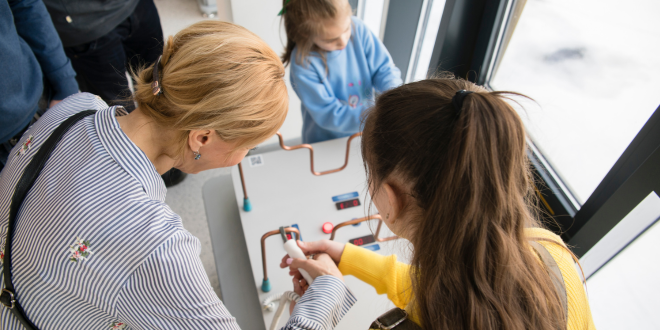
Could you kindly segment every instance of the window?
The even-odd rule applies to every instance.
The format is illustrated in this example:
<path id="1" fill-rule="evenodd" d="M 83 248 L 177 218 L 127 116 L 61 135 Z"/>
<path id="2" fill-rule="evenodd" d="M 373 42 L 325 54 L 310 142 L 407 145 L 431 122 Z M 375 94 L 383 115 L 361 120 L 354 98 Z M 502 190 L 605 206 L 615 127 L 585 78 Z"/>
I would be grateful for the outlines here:
<path id="1" fill-rule="evenodd" d="M 592 314 L 598 329 L 657 329 L 660 325 L 660 320 L 656 317 L 648 317 L 660 308 L 660 286 L 656 284 L 660 273 L 660 264 L 650 261 L 660 259 L 660 225 L 657 220 L 660 216 L 660 199 L 656 193 L 651 193 L 589 251 L 580 261 L 586 276 Z"/>
<path id="2" fill-rule="evenodd" d="M 660 9 L 660 2 L 653 0 L 633 0 L 625 2 L 610 0 L 584 0 L 580 1 L 560 0 L 511 1 L 507 10 L 510 40 L 504 40 L 499 55 L 499 64 L 488 84 L 495 90 L 510 90 L 523 93 L 537 101 L 538 105 L 525 104 L 526 111 L 521 114 L 535 145 L 570 189 L 580 203 L 585 202 L 660 103 L 660 21 L 656 17 Z"/>

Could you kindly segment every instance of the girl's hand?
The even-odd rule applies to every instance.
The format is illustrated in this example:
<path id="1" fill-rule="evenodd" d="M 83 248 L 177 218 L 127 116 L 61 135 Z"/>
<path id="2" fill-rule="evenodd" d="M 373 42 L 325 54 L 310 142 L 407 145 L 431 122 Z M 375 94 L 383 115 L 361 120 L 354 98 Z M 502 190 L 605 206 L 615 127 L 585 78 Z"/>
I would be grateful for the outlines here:
<path id="1" fill-rule="evenodd" d="M 297 241 L 297 244 L 306 255 L 322 253 L 328 254 L 332 259 L 337 266 L 341 259 L 344 249 L 344 244 L 328 240 L 321 240 L 319 241 L 315 241 L 307 242 Z M 287 255 L 283 257 L 280 266 L 281 268 L 285 268 L 289 266 L 286 262 L 289 256 Z"/>
<path id="2" fill-rule="evenodd" d="M 303 269 L 314 279 L 319 276 L 330 275 L 338 278 L 343 281 L 343 276 L 332 258 L 326 253 L 315 254 L 314 259 L 299 259 L 287 258 L 286 263 L 290 269 L 289 275 L 294 276 L 294 282 L 297 279 L 303 291 L 305 291 L 308 285 L 298 270 Z M 294 290 L 298 289 L 294 283 Z"/>

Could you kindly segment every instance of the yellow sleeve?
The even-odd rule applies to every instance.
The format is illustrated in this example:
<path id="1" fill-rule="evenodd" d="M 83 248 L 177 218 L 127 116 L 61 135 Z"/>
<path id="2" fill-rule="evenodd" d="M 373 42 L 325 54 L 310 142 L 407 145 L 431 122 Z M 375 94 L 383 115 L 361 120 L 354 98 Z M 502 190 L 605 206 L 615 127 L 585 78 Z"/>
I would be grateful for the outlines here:
<path id="1" fill-rule="evenodd" d="M 539 228 L 528 228 L 526 234 L 530 239 L 537 238 L 549 239 L 560 244 L 541 240 L 536 240 L 547 249 L 559 266 L 563 278 L 567 293 L 568 313 L 568 319 L 567 330 L 596 330 L 595 325 L 593 321 L 587 296 L 585 291 L 575 263 L 571 255 L 566 249 L 564 244 L 561 238 L 555 234 L 547 230 Z"/>
<path id="2" fill-rule="evenodd" d="M 388 298 L 398 307 L 403 309 L 410 302 L 412 293 L 411 283 L 409 270 L 411 266 L 401 262 L 397 262 L 396 255 L 384 256 L 369 250 L 347 243 L 338 266 L 343 275 L 352 275 L 374 287 L 378 294 L 387 293 Z"/>

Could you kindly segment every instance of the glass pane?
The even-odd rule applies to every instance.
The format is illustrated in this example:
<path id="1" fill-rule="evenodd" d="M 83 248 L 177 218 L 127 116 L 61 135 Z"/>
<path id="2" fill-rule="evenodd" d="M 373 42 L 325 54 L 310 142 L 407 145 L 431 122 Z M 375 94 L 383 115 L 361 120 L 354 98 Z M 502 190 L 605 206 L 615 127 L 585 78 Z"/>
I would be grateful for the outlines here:
<path id="1" fill-rule="evenodd" d="M 660 307 L 660 284 L 657 279 L 660 278 L 660 264 L 652 261 L 660 260 L 660 222 L 655 222 L 639 236 L 587 280 L 587 286 L 591 311 L 596 328 L 600 330 L 629 329 L 660 329 L 660 318 L 656 315 Z M 655 220 L 660 215 L 657 211 L 658 207 L 657 204 L 651 206 L 655 212 Z M 653 194 L 655 203 L 658 203 L 657 195 Z M 646 208 L 650 208 L 647 203 Z"/>
<path id="2" fill-rule="evenodd" d="M 521 113 L 534 142 L 582 204 L 587 199 L 660 103 L 660 20 L 656 18 L 660 10 L 660 0 L 632 0 L 628 1 L 608 0 L 528 0 L 509 43 L 503 53 L 499 68 L 489 83 L 494 90 L 510 90 L 526 94 L 538 102 L 538 106 L 525 104 L 526 111 Z"/>

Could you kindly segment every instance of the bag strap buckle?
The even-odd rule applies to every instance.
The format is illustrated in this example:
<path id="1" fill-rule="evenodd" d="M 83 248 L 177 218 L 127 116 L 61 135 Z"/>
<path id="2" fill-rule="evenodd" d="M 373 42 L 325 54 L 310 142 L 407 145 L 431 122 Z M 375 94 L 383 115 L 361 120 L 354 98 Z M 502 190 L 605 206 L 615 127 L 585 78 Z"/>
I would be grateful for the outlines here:
<path id="1" fill-rule="evenodd" d="M 380 327 L 380 329 L 389 330 L 394 328 L 403 322 L 408 318 L 408 314 L 405 310 L 398 308 L 393 308 L 387 312 L 377 318 L 374 323 Z"/>
<path id="2" fill-rule="evenodd" d="M 9 309 L 13 309 L 15 305 L 16 300 L 13 292 L 7 289 L 2 289 L 2 293 L 0 295 L 0 303 L 5 307 Z"/>

